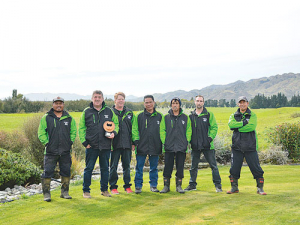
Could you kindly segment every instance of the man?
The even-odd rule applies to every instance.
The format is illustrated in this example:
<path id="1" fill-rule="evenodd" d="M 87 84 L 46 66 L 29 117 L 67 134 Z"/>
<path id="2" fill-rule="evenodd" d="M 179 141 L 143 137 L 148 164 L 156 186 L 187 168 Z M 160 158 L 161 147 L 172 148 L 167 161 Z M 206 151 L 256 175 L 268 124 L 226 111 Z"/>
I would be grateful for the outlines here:
<path id="1" fill-rule="evenodd" d="M 76 137 L 76 132 L 77 132 L 75 120 L 70 116 L 68 112 L 64 111 L 64 98 L 58 97 L 53 99 L 53 103 L 52 107 L 49 112 L 44 115 L 41 120 L 39 125 L 38 132 L 38 137 L 41 142 L 45 145 L 44 158 L 44 170 L 42 176 L 42 186 L 44 198 L 44 201 L 51 202 L 50 186 L 51 178 L 53 177 L 55 168 L 58 161 L 59 162 L 59 166 L 61 178 L 61 193 L 60 197 L 66 199 L 73 199 L 69 194 L 70 172 L 71 164 L 72 164 L 70 152 L 71 151 L 71 147 Z"/>
<path id="2" fill-rule="evenodd" d="M 83 198 L 91 198 L 90 191 L 92 172 L 94 168 L 97 158 L 99 157 L 99 162 L 101 174 L 101 178 L 100 182 L 101 186 L 101 194 L 106 197 L 112 197 L 108 191 L 109 167 L 109 160 L 110 156 L 112 139 L 116 136 L 119 129 L 118 120 L 116 116 L 112 110 L 106 105 L 103 98 L 103 94 L 99 89 L 93 92 L 91 105 L 84 110 L 81 116 L 79 126 L 79 135 L 81 143 L 86 147 L 86 168 L 84 169 L 83 190 Z M 110 136 L 106 136 L 104 131 L 103 125 L 105 121 L 110 121 L 114 122 L 115 126 L 114 130 Z"/>
<path id="3" fill-rule="evenodd" d="M 232 148 L 231 163 L 230 174 L 231 190 L 226 193 L 228 194 L 239 193 L 238 184 L 238 180 L 240 177 L 240 173 L 244 158 L 245 158 L 254 178 L 257 182 L 257 193 L 261 195 L 266 195 L 263 189 L 264 181 L 263 175 L 264 173 L 259 163 L 259 160 L 257 152 L 257 135 L 255 130 L 257 125 L 257 117 L 255 113 L 248 108 L 249 102 L 245 96 L 238 97 L 238 104 L 239 108 L 235 113 L 230 116 L 228 124 L 230 129 L 233 130 L 232 143 Z"/>
<path id="4" fill-rule="evenodd" d="M 215 154 L 214 145 L 213 141 L 217 134 L 218 128 L 214 114 L 206 109 L 204 106 L 204 97 L 200 95 L 195 97 L 195 102 L 196 108 L 189 116 L 191 120 L 192 128 L 192 133 L 191 144 L 192 150 L 191 155 L 192 159 L 192 163 L 190 171 L 190 179 L 188 187 L 184 190 L 187 191 L 196 190 L 197 182 L 196 182 L 198 170 L 198 166 L 200 159 L 201 153 L 203 153 L 205 158 L 209 164 L 212 171 L 212 176 L 215 187 L 217 192 L 222 192 L 221 179 L 217 165 Z"/>
<path id="5" fill-rule="evenodd" d="M 134 143 L 132 150 L 136 149 L 136 163 L 135 186 L 135 193 L 139 194 L 142 192 L 143 180 L 143 170 L 145 162 L 147 156 L 149 156 L 150 168 L 149 174 L 150 182 L 149 180 L 151 192 L 160 192 L 157 188 L 158 175 L 158 171 L 157 169 L 159 156 L 162 151 L 162 144 L 160 138 L 160 133 L 159 129 L 161 121 L 163 117 L 161 113 L 156 111 L 154 97 L 151 95 L 145 95 L 144 98 L 144 105 L 145 109 L 137 114 L 134 120 L 132 134 L 132 139 Z"/>
<path id="6" fill-rule="evenodd" d="M 191 136 L 192 132 L 191 123 L 189 116 L 183 113 L 181 106 L 181 100 L 176 97 L 171 100 L 171 108 L 168 113 L 168 114 L 164 116 L 163 122 L 161 123 L 160 130 L 161 140 L 164 145 L 165 159 L 165 165 L 163 173 L 164 181 L 164 189 L 159 193 L 166 193 L 170 191 L 170 179 L 172 174 L 174 163 L 174 159 L 175 157 L 177 171 L 175 175 L 176 175 L 176 191 L 182 194 L 186 192 L 182 189 L 182 180 L 184 177 L 184 164 L 188 148 L 188 144 L 191 140 Z"/>
<path id="7" fill-rule="evenodd" d="M 113 194 L 119 194 L 117 189 L 118 187 L 117 183 L 118 179 L 118 175 L 117 170 L 120 157 L 121 155 L 121 159 L 123 170 L 124 189 L 128 193 L 132 193 L 130 181 L 131 181 L 130 172 L 130 166 L 132 151 L 131 153 L 132 145 L 132 123 L 134 119 L 134 115 L 132 110 L 127 108 L 124 106 L 125 102 L 125 95 L 123 92 L 119 92 L 114 95 L 114 100 L 115 104 L 112 109 L 118 118 L 119 124 L 119 131 L 113 140 L 113 150 L 111 153 L 110 169 L 109 180 L 111 192 Z"/>

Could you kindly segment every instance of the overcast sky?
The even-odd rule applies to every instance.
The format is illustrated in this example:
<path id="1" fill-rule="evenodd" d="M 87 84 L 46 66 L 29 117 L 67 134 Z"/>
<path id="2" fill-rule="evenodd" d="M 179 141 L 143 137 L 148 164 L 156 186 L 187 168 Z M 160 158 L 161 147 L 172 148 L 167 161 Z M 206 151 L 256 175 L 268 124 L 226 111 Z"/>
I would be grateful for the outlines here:
<path id="1" fill-rule="evenodd" d="M 170 91 L 199 89 L 214 84 L 226 84 L 239 80 L 247 81 L 251 79 L 292 72 L 300 73 L 300 0 L 266 1 L 223 1 L 173 1 L 156 0 L 148 1 L 140 0 L 132 1 L 128 0 L 116 1 L 111 0 L 99 1 L 50 1 L 10 0 L 0 2 L 0 98 L 11 96 L 13 88 L 22 94 L 47 92 L 56 93 L 74 93 L 86 95 L 91 94 L 93 90 L 100 89 L 107 95 L 122 91 L 129 95 L 141 96 L 154 93 L 164 93 Z"/>

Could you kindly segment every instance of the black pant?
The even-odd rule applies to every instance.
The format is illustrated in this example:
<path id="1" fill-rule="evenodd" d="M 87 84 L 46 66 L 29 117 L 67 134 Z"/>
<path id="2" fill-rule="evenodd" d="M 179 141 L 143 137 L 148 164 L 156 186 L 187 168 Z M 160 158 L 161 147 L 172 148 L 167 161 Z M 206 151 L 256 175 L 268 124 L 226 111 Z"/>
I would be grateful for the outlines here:
<path id="1" fill-rule="evenodd" d="M 111 153 L 110 170 L 109 177 L 110 189 L 117 189 L 118 187 L 117 183 L 118 179 L 118 175 L 117 170 L 120 157 L 121 157 L 121 159 L 123 170 L 123 179 L 125 184 L 123 185 L 124 189 L 128 188 L 131 186 L 130 181 L 131 181 L 130 172 L 130 165 L 132 152 L 131 149 L 114 149 Z"/>
<path id="2" fill-rule="evenodd" d="M 251 171 L 254 178 L 254 179 L 263 178 L 264 171 L 262 169 L 260 165 L 258 156 L 257 151 L 249 151 L 241 152 L 243 151 L 232 150 L 231 161 L 230 175 L 234 177 L 232 178 L 239 179 L 240 177 L 240 173 L 244 158 L 245 158 L 248 165 Z"/>
<path id="3" fill-rule="evenodd" d="M 164 169 L 163 176 L 170 179 L 173 171 L 174 163 L 174 157 L 176 162 L 176 167 L 177 171 L 175 175 L 176 177 L 180 179 L 184 178 L 184 164 L 186 156 L 186 153 L 184 152 L 165 152 L 165 165 Z"/>
<path id="4" fill-rule="evenodd" d="M 60 175 L 64 177 L 70 177 L 70 169 L 72 162 L 71 155 L 69 154 L 65 154 L 67 155 L 58 156 L 60 155 L 45 155 L 44 158 L 44 172 L 43 170 L 42 178 L 52 178 L 54 174 L 54 171 L 58 161 L 59 163 Z"/>

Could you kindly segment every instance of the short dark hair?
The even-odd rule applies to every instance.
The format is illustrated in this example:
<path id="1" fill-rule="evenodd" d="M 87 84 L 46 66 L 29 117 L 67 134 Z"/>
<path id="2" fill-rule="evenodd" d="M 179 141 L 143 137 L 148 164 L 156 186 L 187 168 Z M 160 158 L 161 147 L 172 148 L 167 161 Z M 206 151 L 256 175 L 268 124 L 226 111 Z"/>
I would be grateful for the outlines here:
<path id="1" fill-rule="evenodd" d="M 197 97 L 202 97 L 204 102 L 204 97 L 202 95 L 198 95 L 196 96 L 195 97 L 195 101 Z"/>
<path id="2" fill-rule="evenodd" d="M 151 98 L 154 102 L 154 98 L 153 95 L 145 95 L 144 98 L 144 102 L 146 98 Z"/>
<path id="3" fill-rule="evenodd" d="M 95 95 L 93 94 L 98 94 L 102 96 L 103 98 L 103 94 L 102 91 L 98 90 L 97 90 L 93 91 L 92 97 L 93 96 Z"/>

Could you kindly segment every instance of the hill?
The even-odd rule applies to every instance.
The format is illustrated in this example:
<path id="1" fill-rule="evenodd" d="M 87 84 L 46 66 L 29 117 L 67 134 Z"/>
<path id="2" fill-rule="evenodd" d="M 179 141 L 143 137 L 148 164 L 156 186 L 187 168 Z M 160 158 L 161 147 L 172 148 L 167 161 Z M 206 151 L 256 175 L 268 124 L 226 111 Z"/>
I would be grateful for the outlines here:
<path id="1" fill-rule="evenodd" d="M 168 101 L 176 96 L 185 99 L 189 100 L 199 94 L 205 96 L 205 99 L 215 99 L 213 100 L 225 99 L 228 101 L 232 99 L 237 99 L 239 96 L 244 95 L 250 99 L 259 94 L 263 94 L 266 96 L 276 95 L 280 92 L 286 95 L 290 99 L 295 93 L 296 95 L 299 93 L 300 81 L 300 73 L 295 74 L 293 73 L 285 73 L 285 74 L 259 78 L 260 79 L 252 79 L 246 82 L 239 80 L 235 82 L 229 84 L 223 85 L 211 85 L 207 87 L 200 89 L 195 89 L 190 91 L 178 90 L 170 92 L 164 93 L 154 93 L 155 100 L 161 102 L 166 100 Z M 82 95 L 66 93 L 32 93 L 28 94 L 23 95 L 32 101 L 51 101 L 55 97 L 59 96 L 63 96 L 66 100 L 89 99 L 92 97 L 89 95 Z M 138 97 L 130 95 L 126 97 L 126 101 L 138 102 L 143 101 L 143 97 Z M 107 95 L 104 97 L 113 99 L 113 95 Z"/>

